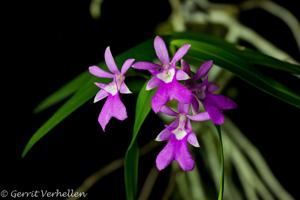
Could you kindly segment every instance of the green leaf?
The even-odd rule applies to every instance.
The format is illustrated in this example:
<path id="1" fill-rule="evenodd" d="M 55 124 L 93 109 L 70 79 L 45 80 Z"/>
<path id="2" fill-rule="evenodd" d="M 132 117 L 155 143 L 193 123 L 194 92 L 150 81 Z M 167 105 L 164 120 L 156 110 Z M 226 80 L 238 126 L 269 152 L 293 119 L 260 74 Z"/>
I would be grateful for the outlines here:
<path id="1" fill-rule="evenodd" d="M 223 199 L 224 187 L 224 159 L 223 144 L 222 139 L 221 128 L 220 126 L 216 126 L 217 131 L 219 139 L 220 158 L 220 174 L 219 189 L 218 200 L 222 200 Z"/>
<path id="2" fill-rule="evenodd" d="M 258 52 L 247 48 L 242 48 L 242 50 L 240 51 L 243 58 L 247 60 L 249 63 L 264 67 L 266 67 L 270 68 L 287 72 L 294 74 L 300 74 L 300 66 L 295 64 L 287 63 L 289 62 L 284 62 L 274 58 Z"/>
<path id="3" fill-rule="evenodd" d="M 218 47 L 239 57 L 244 60 L 249 64 L 254 65 L 258 67 L 266 67 L 278 70 L 284 71 L 295 74 L 300 74 L 300 66 L 295 64 L 293 64 L 279 60 L 259 52 L 227 42 L 223 39 L 204 34 L 188 32 L 183 32 L 181 33 L 173 33 L 170 39 L 173 40 L 189 40 L 202 42 L 210 45 Z"/>
<path id="4" fill-rule="evenodd" d="M 300 95 L 296 93 L 284 85 L 277 81 L 263 74 L 254 67 L 249 64 L 246 60 L 239 56 L 229 51 L 224 50 L 223 48 L 202 42 L 198 41 L 188 40 L 174 40 L 170 43 L 178 47 L 186 43 L 192 44 L 192 46 L 187 56 L 192 58 L 201 60 L 205 59 L 206 60 L 210 59 L 214 61 L 217 65 L 230 71 L 235 74 L 242 79 L 255 87 L 273 96 L 296 107 L 300 108 Z"/>
<path id="5" fill-rule="evenodd" d="M 34 134 L 26 145 L 22 153 L 23 158 L 33 146 L 37 142 L 42 138 L 51 130 L 62 121 L 81 106 L 93 97 L 96 93 L 98 89 L 93 83 L 100 80 L 104 83 L 107 83 L 108 79 L 101 79 L 91 76 L 89 80 L 84 84 L 79 87 L 77 92 L 50 117 Z M 118 56 L 115 59 L 119 67 L 127 58 L 132 57 L 138 60 L 152 60 L 155 56 L 152 45 L 152 40 L 148 40 L 142 43 Z M 103 65 L 100 65 L 101 68 L 107 68 Z"/>
<path id="6" fill-rule="evenodd" d="M 86 102 L 94 96 L 97 91 L 97 87 L 91 87 L 92 84 L 93 86 L 94 79 L 91 79 L 82 87 L 76 92 L 74 96 L 69 99 L 63 106 L 48 119 L 35 133 L 30 139 L 28 143 L 26 145 L 24 151 L 23 149 L 22 157 L 24 157 L 33 146 L 35 144 L 43 137 L 52 129 L 68 116 Z"/>
<path id="7" fill-rule="evenodd" d="M 80 86 L 91 78 L 90 74 L 87 72 L 83 72 L 71 81 L 65 85 L 63 86 L 55 92 L 40 103 L 34 110 L 35 114 L 36 113 L 40 112 L 58 103 L 76 92 L 80 87 Z"/>
<path id="8" fill-rule="evenodd" d="M 138 170 L 138 153 L 137 136 L 142 125 L 144 121 L 149 113 L 151 109 L 151 99 L 155 91 L 156 90 L 146 91 L 146 87 L 147 83 L 145 83 L 138 96 L 136 105 L 136 109 L 134 125 L 131 143 L 130 144 L 127 150 L 125 157 L 125 161 L 124 166 L 126 194 L 128 200 L 132 200 L 135 199 L 137 190 Z"/>
<path id="9" fill-rule="evenodd" d="M 137 190 L 138 176 L 138 170 L 139 154 L 139 150 L 138 146 L 137 141 L 132 142 L 126 153 L 125 160 L 124 168 L 125 184 L 126 194 L 127 200 L 132 200 L 136 199 Z"/>

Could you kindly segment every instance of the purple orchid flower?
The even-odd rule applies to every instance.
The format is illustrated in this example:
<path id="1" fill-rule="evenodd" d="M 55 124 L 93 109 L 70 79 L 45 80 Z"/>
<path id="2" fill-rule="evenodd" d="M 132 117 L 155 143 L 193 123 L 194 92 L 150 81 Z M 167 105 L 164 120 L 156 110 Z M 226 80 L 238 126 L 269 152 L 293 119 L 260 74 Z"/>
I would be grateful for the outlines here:
<path id="1" fill-rule="evenodd" d="M 195 147 L 200 147 L 195 133 L 193 132 L 190 120 L 195 121 L 204 121 L 209 119 L 208 113 L 206 112 L 199 113 L 195 115 L 189 115 L 189 104 L 182 104 L 178 103 L 178 112 L 176 112 L 170 108 L 166 106 L 162 106 L 161 112 L 165 114 L 177 118 L 169 125 L 157 136 L 156 141 L 163 141 L 168 140 L 168 143 L 158 155 L 156 159 L 156 165 L 159 171 L 168 166 L 173 160 L 176 160 L 181 168 L 185 171 L 191 171 L 194 167 L 195 163 L 189 151 L 187 142 L 188 143 Z"/>
<path id="2" fill-rule="evenodd" d="M 208 113 L 211 119 L 215 124 L 220 125 L 224 123 L 224 119 L 223 110 L 233 109 L 237 107 L 236 103 L 224 95 L 214 94 L 215 91 L 218 90 L 218 86 L 208 81 L 208 74 L 213 65 L 213 61 L 210 60 L 203 63 L 194 76 L 192 74 L 190 67 L 187 62 L 182 60 L 182 67 L 184 71 L 192 77 L 190 80 L 186 81 L 188 87 L 193 91 L 194 97 L 191 104 L 195 113 L 199 110 L 199 100 L 203 104 L 204 108 Z"/>
<path id="3" fill-rule="evenodd" d="M 156 113 L 160 111 L 161 107 L 166 104 L 170 100 L 175 99 L 182 103 L 189 104 L 192 98 L 192 92 L 182 85 L 177 81 L 186 80 L 190 78 L 187 73 L 180 69 L 176 69 L 176 63 L 186 54 L 190 47 L 190 45 L 188 44 L 183 45 L 175 54 L 171 61 L 170 60 L 168 52 L 166 45 L 161 37 L 157 36 L 154 41 L 154 46 L 157 56 L 162 64 L 157 64 L 150 62 L 136 62 L 132 67 L 136 69 L 149 70 L 153 77 L 149 81 L 147 85 L 146 90 L 150 90 L 154 88 L 159 87 L 157 91 L 153 97 L 151 102 L 152 108 Z"/>
<path id="4" fill-rule="evenodd" d="M 119 93 L 127 94 L 131 93 L 131 92 L 126 85 L 124 81 L 125 79 L 125 74 L 129 68 L 130 68 L 134 61 L 134 59 L 127 59 L 124 63 L 122 67 L 120 72 L 115 62 L 110 50 L 110 47 L 107 47 L 105 51 L 105 61 L 108 68 L 112 74 L 107 72 L 96 66 L 89 67 L 89 72 L 95 76 L 102 78 L 110 78 L 114 80 L 108 84 L 98 83 L 94 83 L 101 89 L 96 95 L 94 99 L 94 103 L 95 103 L 107 97 L 107 99 L 102 109 L 98 118 L 98 122 L 99 122 L 104 132 L 107 124 L 113 116 L 114 117 L 121 121 L 126 119 L 127 117 L 126 107 L 125 107 L 120 98 Z"/>

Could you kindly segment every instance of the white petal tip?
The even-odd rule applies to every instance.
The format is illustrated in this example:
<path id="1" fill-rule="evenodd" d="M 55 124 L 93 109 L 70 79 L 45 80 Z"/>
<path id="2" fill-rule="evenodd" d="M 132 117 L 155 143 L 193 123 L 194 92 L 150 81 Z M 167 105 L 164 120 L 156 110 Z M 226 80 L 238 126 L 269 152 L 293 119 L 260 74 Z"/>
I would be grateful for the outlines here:
<path id="1" fill-rule="evenodd" d="M 130 91 L 128 92 L 119 92 L 122 94 L 132 94 L 132 92 Z"/>
<path id="2" fill-rule="evenodd" d="M 92 70 L 94 68 L 99 67 L 95 65 L 91 66 L 89 66 L 89 70 Z"/>
<path id="3" fill-rule="evenodd" d="M 148 87 L 147 85 L 146 90 L 147 91 L 152 90 L 154 88 L 152 87 Z"/>

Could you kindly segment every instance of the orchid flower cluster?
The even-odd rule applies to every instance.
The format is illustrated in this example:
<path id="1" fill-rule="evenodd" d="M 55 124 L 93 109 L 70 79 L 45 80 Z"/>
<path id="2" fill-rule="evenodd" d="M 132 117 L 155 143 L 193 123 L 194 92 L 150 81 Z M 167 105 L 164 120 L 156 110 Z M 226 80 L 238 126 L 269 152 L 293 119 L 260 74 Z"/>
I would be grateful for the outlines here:
<path id="1" fill-rule="evenodd" d="M 208 74 L 213 65 L 213 61 L 207 61 L 202 64 L 195 74 L 193 73 L 188 63 L 183 58 L 189 50 L 191 45 L 185 44 L 177 50 L 171 60 L 165 43 L 161 37 L 157 36 L 154 40 L 154 45 L 155 51 L 160 63 L 154 63 L 146 61 L 137 62 L 133 59 L 127 59 L 122 66 L 120 72 L 115 62 L 109 47 L 106 48 L 105 55 L 105 61 L 107 66 L 111 73 L 105 71 L 96 66 L 91 66 L 88 71 L 95 76 L 102 78 L 110 78 L 113 80 L 109 84 L 95 83 L 100 89 L 94 99 L 94 103 L 108 97 L 100 113 L 98 120 L 104 132 L 106 126 L 112 117 L 114 117 L 119 120 L 125 120 L 127 116 L 126 108 L 120 98 L 120 94 L 130 94 L 131 92 L 125 84 L 125 74 L 130 67 L 140 70 L 147 70 L 151 73 L 152 77 L 147 83 L 146 90 L 158 88 L 151 101 L 151 107 L 155 113 L 162 113 L 174 118 L 174 121 L 165 127 L 156 137 L 156 141 L 167 141 L 166 145 L 158 155 L 156 159 L 156 164 L 158 171 L 166 168 L 173 160 L 177 161 L 182 170 L 187 171 L 194 169 L 195 163 L 188 149 L 188 143 L 195 147 L 199 147 L 199 143 L 196 136 L 192 128 L 191 121 L 195 121 L 200 122 L 210 120 L 217 125 L 221 125 L 224 121 L 223 110 L 232 109 L 236 107 L 235 103 L 227 97 L 214 93 L 218 88 L 215 84 L 208 81 Z M 177 110 L 173 110 L 167 103 L 172 100 L 177 101 Z M 181 66 L 177 67 L 179 61 Z M 204 109 L 200 109 L 202 104 Z"/>

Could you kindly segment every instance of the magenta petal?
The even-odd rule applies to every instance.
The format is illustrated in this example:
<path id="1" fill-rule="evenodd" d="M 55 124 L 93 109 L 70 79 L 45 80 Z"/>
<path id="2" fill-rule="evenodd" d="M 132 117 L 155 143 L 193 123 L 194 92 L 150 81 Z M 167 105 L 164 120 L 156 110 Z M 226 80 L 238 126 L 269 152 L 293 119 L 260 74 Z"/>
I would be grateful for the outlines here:
<path id="1" fill-rule="evenodd" d="M 186 61 L 182 59 L 181 62 L 181 66 L 182 70 L 186 72 L 187 74 L 191 75 L 191 73 L 192 73 L 189 65 Z"/>
<path id="2" fill-rule="evenodd" d="M 95 85 L 100 88 L 103 89 L 108 85 L 106 84 L 95 82 Z"/>
<path id="3" fill-rule="evenodd" d="M 206 77 L 209 71 L 213 65 L 213 61 L 211 60 L 204 62 L 201 66 L 196 73 L 194 77 L 194 79 L 198 80 L 198 79 Z"/>
<path id="4" fill-rule="evenodd" d="M 169 84 L 169 89 L 167 90 L 169 94 L 170 100 L 175 99 L 179 101 L 181 103 L 187 104 L 191 103 L 192 97 L 192 92 L 184 86 L 179 83 L 180 82 L 174 81 L 173 82 Z"/>
<path id="5" fill-rule="evenodd" d="M 192 132 L 193 131 L 192 128 L 191 121 L 189 120 L 187 120 L 186 128 L 187 132 Z"/>
<path id="6" fill-rule="evenodd" d="M 185 171 L 189 171 L 193 169 L 194 167 L 195 163 L 188 149 L 187 142 L 184 138 L 183 140 L 177 141 L 177 144 L 175 150 L 175 159 L 183 170 Z"/>
<path id="7" fill-rule="evenodd" d="M 188 114 L 189 110 L 189 104 L 178 103 L 178 112 L 181 113 Z"/>
<path id="8" fill-rule="evenodd" d="M 214 124 L 220 125 L 224 123 L 224 116 L 221 110 L 220 110 L 206 98 L 203 102 L 204 107 L 205 109 L 209 115 Z"/>
<path id="9" fill-rule="evenodd" d="M 157 36 L 156 36 L 154 40 L 154 46 L 157 57 L 158 57 L 162 64 L 169 64 L 170 62 L 168 51 L 166 46 L 165 43 L 161 37 Z"/>
<path id="10" fill-rule="evenodd" d="M 169 130 L 168 126 L 167 128 L 166 128 L 160 132 L 158 136 L 157 136 L 155 140 L 158 141 L 164 141 L 169 139 L 171 134 L 172 134 Z"/>
<path id="11" fill-rule="evenodd" d="M 125 83 L 126 82 L 122 82 L 121 86 L 120 87 L 120 93 L 125 94 L 131 94 L 132 93 L 129 89 Z"/>
<path id="12" fill-rule="evenodd" d="M 178 49 L 173 58 L 171 62 L 171 65 L 176 65 L 176 61 L 177 62 L 187 53 L 191 46 L 190 44 L 184 44 L 183 46 Z"/>
<path id="13" fill-rule="evenodd" d="M 212 92 L 211 93 L 219 89 L 220 88 L 216 85 L 212 83 L 208 83 L 208 90 L 207 88 L 208 92 Z"/>
<path id="14" fill-rule="evenodd" d="M 105 56 L 104 54 L 106 64 L 110 71 L 115 74 L 118 73 L 120 73 L 118 69 L 114 59 L 111 53 L 110 48 L 111 47 L 107 47 L 105 51 Z"/>
<path id="15" fill-rule="evenodd" d="M 136 59 L 127 59 L 123 64 L 121 69 L 121 73 L 124 75 L 127 71 L 132 65 L 135 60 Z"/>
<path id="16" fill-rule="evenodd" d="M 105 90 L 101 89 L 96 95 L 94 99 L 94 103 L 95 103 L 103 99 L 108 96 L 108 94 Z"/>
<path id="17" fill-rule="evenodd" d="M 174 156 L 175 144 L 172 140 L 169 140 L 169 141 L 165 147 L 163 149 L 158 155 L 156 159 L 156 166 L 158 170 L 161 170 L 165 168 L 174 160 Z"/>
<path id="18" fill-rule="evenodd" d="M 198 113 L 199 109 L 199 102 L 197 98 L 198 97 L 193 96 L 192 98 L 191 105 L 193 114 L 194 113 Z"/>
<path id="19" fill-rule="evenodd" d="M 191 102 L 192 96 L 192 92 L 188 89 L 176 81 L 173 81 L 173 82 L 165 84 L 166 83 L 161 82 L 159 87 L 157 91 L 153 97 L 152 96 L 152 101 L 151 103 L 153 111 L 157 113 L 158 112 L 159 112 L 163 105 L 164 105 L 170 100 L 176 99 L 177 100 L 181 103 L 188 104 Z"/>
<path id="20" fill-rule="evenodd" d="M 187 115 L 188 118 L 194 121 L 202 121 L 209 120 L 210 118 L 210 116 L 208 112 L 202 112 L 200 113 L 199 113 L 195 115 Z"/>
<path id="21" fill-rule="evenodd" d="M 151 102 L 152 108 L 155 113 L 159 112 L 162 107 L 163 106 L 167 103 L 168 99 L 168 88 L 165 87 L 165 84 L 161 84 L 161 85 L 158 89 L 157 91 L 152 98 Z"/>
<path id="22" fill-rule="evenodd" d="M 120 98 L 118 94 L 117 94 L 113 96 L 111 95 L 109 95 L 102 109 L 98 118 L 98 122 L 99 122 L 104 132 L 107 124 L 113 116 L 119 120 L 124 120 L 127 118 L 127 114 L 126 109 Z"/>
<path id="23" fill-rule="evenodd" d="M 146 90 L 150 90 L 154 88 L 158 87 L 161 81 L 155 77 L 152 77 L 148 82 L 146 88 Z"/>
<path id="24" fill-rule="evenodd" d="M 172 116 L 176 116 L 179 114 L 177 113 L 169 107 L 168 106 L 164 106 L 160 109 L 160 113 L 161 112 L 167 115 Z"/>
<path id="25" fill-rule="evenodd" d="M 137 62 L 132 65 L 132 68 L 143 70 L 153 70 L 161 67 L 160 66 L 160 65 L 150 62 L 144 61 L 142 62 Z"/>
<path id="26" fill-rule="evenodd" d="M 187 73 L 182 70 L 177 70 L 176 75 L 176 79 L 179 80 L 186 80 L 190 79 L 190 77 Z"/>
<path id="27" fill-rule="evenodd" d="M 123 103 L 120 99 L 119 95 L 115 95 L 114 97 L 113 95 L 113 103 L 112 101 L 113 109 L 113 116 L 119 120 L 121 120 L 121 121 L 126 119 L 127 118 L 127 114 L 125 105 Z"/>
<path id="28" fill-rule="evenodd" d="M 179 120 L 177 119 L 175 119 L 172 123 L 167 126 L 169 129 L 170 130 L 172 130 L 177 128 L 179 124 Z"/>
<path id="29" fill-rule="evenodd" d="M 103 70 L 97 66 L 93 66 L 89 67 L 89 72 L 95 76 L 102 78 L 111 78 L 115 77 L 111 74 Z"/>
<path id="30" fill-rule="evenodd" d="M 210 93 L 207 93 L 206 96 L 207 96 L 206 98 L 210 100 L 208 101 L 213 101 L 214 104 L 218 106 L 218 108 L 223 109 L 221 110 L 233 109 L 237 107 L 237 104 L 234 102 L 229 98 L 225 96 L 221 95 L 214 94 Z"/>
<path id="31" fill-rule="evenodd" d="M 188 135 L 187 140 L 188 142 L 195 147 L 200 147 L 199 143 L 195 134 L 195 133 L 192 132 Z"/>
<path id="32" fill-rule="evenodd" d="M 156 76 L 160 71 L 158 70 L 162 67 L 159 65 L 157 66 L 160 68 L 154 69 L 149 69 L 148 71 L 154 76 Z"/>

